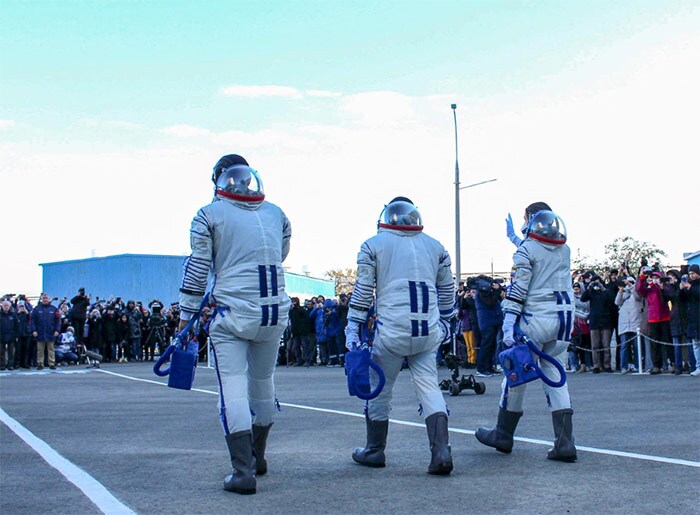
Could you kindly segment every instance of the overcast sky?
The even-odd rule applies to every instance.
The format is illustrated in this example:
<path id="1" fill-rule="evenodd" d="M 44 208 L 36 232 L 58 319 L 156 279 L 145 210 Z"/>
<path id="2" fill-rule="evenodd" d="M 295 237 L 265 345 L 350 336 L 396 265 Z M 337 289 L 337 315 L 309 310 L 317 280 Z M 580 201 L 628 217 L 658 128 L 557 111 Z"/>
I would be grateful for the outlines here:
<path id="1" fill-rule="evenodd" d="M 455 258 L 454 164 L 455 142 L 451 104 L 456 102 L 461 185 L 494 179 L 498 181 L 461 191 L 462 272 L 508 271 L 514 249 L 505 236 L 505 218 L 510 211 L 519 226 L 525 205 L 546 200 L 567 223 L 571 250 L 598 257 L 616 237 L 628 236 L 653 243 L 668 253 L 669 264 L 681 265 L 683 253 L 700 250 L 697 226 L 700 64 L 700 7 L 697 1 L 339 1 L 23 1 L 5 0 L 0 5 L 0 201 L 3 211 L 0 292 L 38 293 L 42 287 L 39 263 L 126 253 L 186 254 L 189 250 L 189 224 L 197 209 L 212 200 L 211 167 L 223 153 L 241 153 L 262 176 L 268 199 L 283 208 L 293 225 L 292 250 L 285 265 L 320 277 L 330 268 L 353 267 L 360 244 L 376 231 L 376 220 L 384 204 L 399 194 L 412 198 L 422 213 L 426 232 L 442 241 Z"/>

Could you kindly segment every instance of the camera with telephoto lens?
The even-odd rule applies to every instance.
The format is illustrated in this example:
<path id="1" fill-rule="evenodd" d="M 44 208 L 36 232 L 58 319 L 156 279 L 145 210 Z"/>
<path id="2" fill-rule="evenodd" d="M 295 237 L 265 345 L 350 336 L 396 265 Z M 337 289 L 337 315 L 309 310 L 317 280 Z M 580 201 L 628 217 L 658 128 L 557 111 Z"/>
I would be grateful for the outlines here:
<path id="1" fill-rule="evenodd" d="M 160 314 L 164 306 L 159 300 L 155 299 L 156 300 L 152 300 L 149 304 L 149 306 L 154 314 Z"/>

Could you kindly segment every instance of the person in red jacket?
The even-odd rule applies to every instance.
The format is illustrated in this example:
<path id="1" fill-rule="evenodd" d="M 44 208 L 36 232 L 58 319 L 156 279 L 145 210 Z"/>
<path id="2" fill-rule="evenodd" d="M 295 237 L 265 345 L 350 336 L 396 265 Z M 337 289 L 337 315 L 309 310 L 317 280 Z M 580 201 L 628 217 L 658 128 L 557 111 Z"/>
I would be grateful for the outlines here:
<path id="1" fill-rule="evenodd" d="M 640 277 L 636 284 L 636 290 L 641 296 L 646 298 L 647 304 L 647 318 L 649 325 L 649 336 L 651 340 L 651 360 L 653 364 L 650 374 L 660 374 L 662 365 L 662 356 L 661 345 L 665 343 L 670 344 L 671 340 L 670 321 L 670 311 L 667 300 L 664 295 L 661 280 L 663 274 L 659 271 L 653 271 L 643 268 L 640 273 Z"/>

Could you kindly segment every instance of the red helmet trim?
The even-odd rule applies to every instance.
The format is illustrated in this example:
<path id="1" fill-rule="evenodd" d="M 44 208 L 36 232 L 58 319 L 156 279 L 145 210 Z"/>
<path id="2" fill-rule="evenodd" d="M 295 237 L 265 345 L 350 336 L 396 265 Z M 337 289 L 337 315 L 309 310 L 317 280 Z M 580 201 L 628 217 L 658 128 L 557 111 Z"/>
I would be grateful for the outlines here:
<path id="1" fill-rule="evenodd" d="M 560 239 L 550 238 L 539 235 L 532 233 L 531 233 L 527 235 L 541 242 L 553 244 L 563 244 L 566 242 L 566 238 L 562 239 Z"/>
<path id="2" fill-rule="evenodd" d="M 379 227 L 388 229 L 408 231 L 422 231 L 424 226 L 414 226 L 398 225 L 379 223 Z"/>
<path id="3" fill-rule="evenodd" d="M 265 200 L 265 195 L 251 196 L 242 195 L 229 193 L 223 190 L 217 189 L 216 194 L 232 200 L 252 202 L 259 202 Z"/>

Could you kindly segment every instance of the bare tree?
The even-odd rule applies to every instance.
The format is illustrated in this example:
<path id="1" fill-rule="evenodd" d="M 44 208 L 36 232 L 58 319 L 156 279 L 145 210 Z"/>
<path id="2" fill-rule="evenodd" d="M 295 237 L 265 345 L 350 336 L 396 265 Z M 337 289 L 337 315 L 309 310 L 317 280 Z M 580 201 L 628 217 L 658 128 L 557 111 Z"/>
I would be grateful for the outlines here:
<path id="1" fill-rule="evenodd" d="M 593 259 L 583 253 L 578 249 L 576 256 L 572 258 L 573 269 L 594 270 L 601 273 L 605 270 L 614 268 L 618 269 L 624 264 L 630 273 L 638 273 L 643 258 L 651 265 L 658 264 L 660 268 L 664 267 L 663 259 L 667 256 L 666 252 L 651 243 L 637 240 L 628 236 L 616 238 L 612 243 L 604 245 L 605 259 Z"/>
<path id="2" fill-rule="evenodd" d="M 338 295 L 341 293 L 351 293 L 354 288 L 355 283 L 357 279 L 357 269 L 351 268 L 344 269 L 331 269 L 324 274 L 335 282 L 335 294 Z"/>

